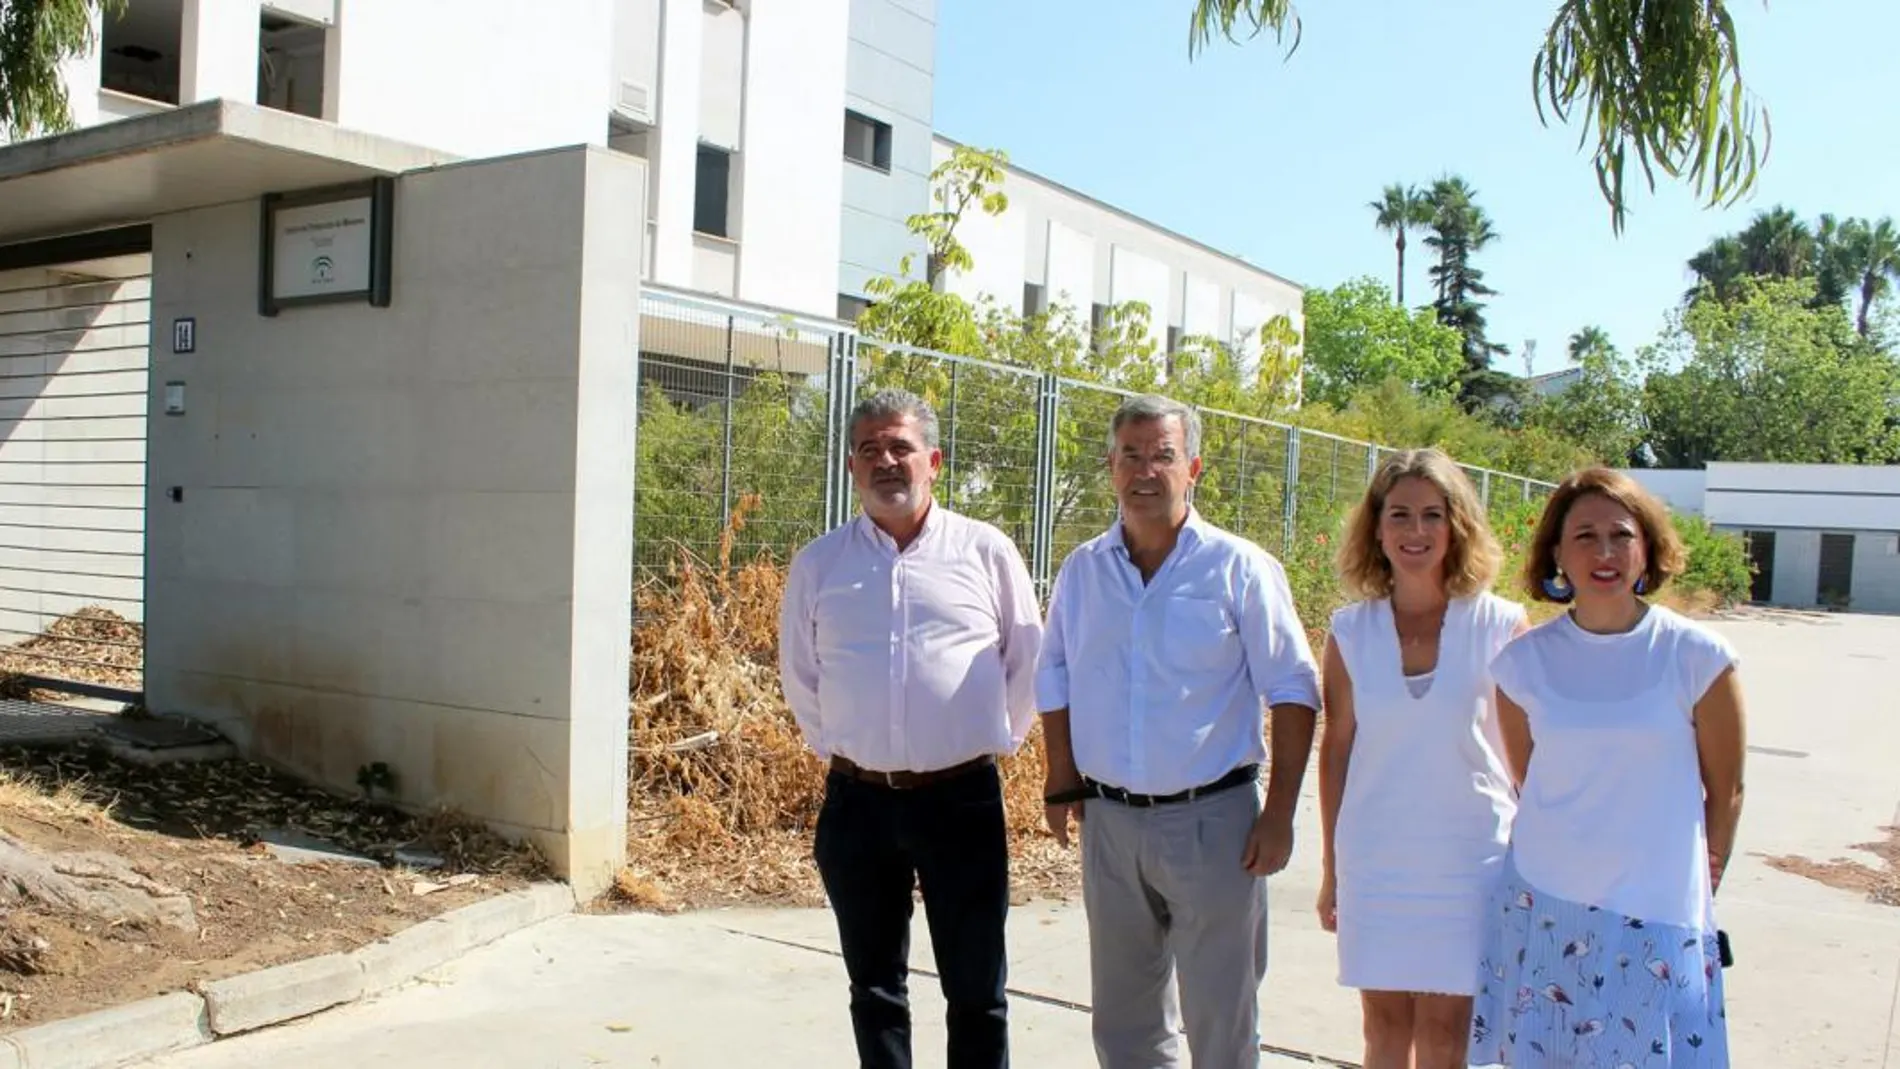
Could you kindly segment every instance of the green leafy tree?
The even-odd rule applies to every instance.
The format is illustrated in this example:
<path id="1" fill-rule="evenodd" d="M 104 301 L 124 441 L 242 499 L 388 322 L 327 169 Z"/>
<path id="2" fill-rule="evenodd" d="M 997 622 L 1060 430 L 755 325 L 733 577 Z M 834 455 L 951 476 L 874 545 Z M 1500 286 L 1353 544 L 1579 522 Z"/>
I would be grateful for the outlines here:
<path id="1" fill-rule="evenodd" d="M 1857 333 L 1864 338 L 1870 337 L 1872 326 L 1871 317 L 1875 304 L 1891 290 L 1896 279 L 1900 279 L 1900 232 L 1891 218 L 1883 218 L 1876 222 L 1854 219 L 1843 225 L 1838 258 L 1841 266 L 1838 271 L 1858 303 L 1855 318 Z"/>
<path id="2" fill-rule="evenodd" d="M 1376 280 L 1361 277 L 1331 289 L 1311 289 L 1304 294 L 1305 347 L 1303 396 L 1310 401 L 1341 407 L 1360 390 L 1394 378 L 1419 393 L 1438 397 L 1455 395 L 1464 365 L 1462 334 L 1443 323 L 1429 310 L 1414 311 L 1392 302 L 1389 292 Z"/>
<path id="3" fill-rule="evenodd" d="M 1710 205 L 1733 203 L 1749 190 L 1768 149 L 1768 115 L 1751 98 L 1742 79 L 1730 0 L 1562 0 L 1532 63 L 1533 96 L 1540 120 L 1579 121 L 1580 145 L 1595 137 L 1594 167 L 1616 231 L 1621 231 L 1626 219 L 1626 169 L 1632 159 L 1652 189 L 1658 173 L 1687 180 Z M 1189 55 L 1204 49 L 1216 35 L 1235 42 L 1267 32 L 1297 48 L 1301 26 L 1291 0 L 1194 0 L 1190 20 Z"/>
<path id="4" fill-rule="evenodd" d="M 1473 262 L 1473 257 L 1499 238 L 1494 225 L 1476 201 L 1476 191 L 1460 176 L 1449 176 L 1434 182 L 1429 194 L 1432 205 L 1431 232 L 1425 242 L 1438 254 L 1438 261 L 1429 271 L 1437 292 L 1433 307 L 1440 322 L 1461 334 L 1464 365 L 1460 378 L 1460 397 L 1473 410 L 1506 396 L 1511 391 L 1508 377 L 1491 370 L 1491 360 L 1505 348 L 1488 340 L 1483 298 L 1497 293 L 1484 283 L 1484 273 Z"/>
<path id="5" fill-rule="evenodd" d="M 68 97 L 59 67 L 65 60 L 87 54 L 96 46 L 95 17 L 112 17 L 124 12 L 125 0 L 0 0 L 0 136 L 9 141 L 72 128 Z"/>
<path id="6" fill-rule="evenodd" d="M 1782 462 L 1888 463 L 1900 458 L 1900 437 L 1892 420 L 1900 393 L 1900 366 L 1855 333 L 1843 307 L 1814 305 L 1813 280 L 1747 279 L 1730 302 L 1697 301 L 1676 312 L 1661 339 L 1641 356 L 1649 372 L 1643 390 L 1649 446 L 1664 467 L 1701 467 L 1714 460 Z"/>
<path id="7" fill-rule="evenodd" d="M 1431 198 L 1414 187 L 1393 184 L 1385 187 L 1379 200 L 1371 202 L 1369 206 L 1375 214 L 1375 226 L 1381 230 L 1393 234 L 1397 261 L 1395 280 L 1396 304 L 1405 305 L 1405 257 L 1409 230 L 1421 228 L 1431 225 L 1434 208 Z"/>
<path id="8" fill-rule="evenodd" d="M 1621 355 L 1601 328 L 1589 325 L 1572 336 L 1568 348 L 1571 362 L 1582 374 L 1558 395 L 1534 399 L 1528 407 L 1525 423 L 1574 443 L 1602 462 L 1621 467 L 1631 463 L 1642 441 L 1642 393 L 1635 380 L 1633 364 Z"/>

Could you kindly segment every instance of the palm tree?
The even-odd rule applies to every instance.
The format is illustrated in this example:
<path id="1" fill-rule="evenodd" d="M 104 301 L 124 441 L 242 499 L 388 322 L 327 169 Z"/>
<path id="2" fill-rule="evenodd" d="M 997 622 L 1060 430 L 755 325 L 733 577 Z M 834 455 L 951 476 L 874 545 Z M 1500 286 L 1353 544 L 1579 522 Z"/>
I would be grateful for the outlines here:
<path id="1" fill-rule="evenodd" d="M 1731 0 L 1561 0 L 1533 62 L 1533 96 L 1540 120 L 1580 121 L 1586 138 L 1595 132 L 1594 168 L 1617 232 L 1625 222 L 1624 164 L 1631 161 L 1654 188 L 1654 171 L 1689 181 L 1710 206 L 1733 203 L 1750 189 L 1767 150 L 1767 115 L 1746 91 L 1739 63 Z M 1291 0 L 1192 0 L 1189 40 L 1191 58 L 1217 35 L 1237 44 L 1267 31 L 1297 50 L 1302 27 Z"/>
<path id="2" fill-rule="evenodd" d="M 1749 274 L 1744 251 L 1740 241 L 1735 236 L 1724 236 L 1715 239 L 1706 247 L 1688 261 L 1689 270 L 1696 276 L 1697 285 L 1684 296 L 1691 301 L 1703 295 L 1711 296 L 1719 302 L 1726 302 L 1734 296 L 1737 284 Z"/>
<path id="3" fill-rule="evenodd" d="M 1870 314 L 1873 304 L 1890 290 L 1894 281 L 1900 278 L 1900 234 L 1891 218 L 1883 218 L 1876 223 L 1854 218 L 1842 226 L 1840 253 L 1843 268 L 1859 299 L 1855 329 L 1864 339 L 1870 332 Z"/>
<path id="4" fill-rule="evenodd" d="M 1786 279 L 1810 277 L 1817 266 L 1818 248 L 1815 236 L 1793 211 L 1785 207 L 1778 206 L 1758 214 L 1739 236 L 1749 273 L 1756 276 Z"/>
<path id="5" fill-rule="evenodd" d="M 1569 338 L 1567 350 L 1569 359 L 1572 364 L 1581 364 L 1586 357 L 1596 354 L 1613 351 L 1614 347 L 1606 331 L 1599 326 L 1591 325 L 1583 328 Z"/>
<path id="6" fill-rule="evenodd" d="M 1380 199 L 1369 203 L 1369 207 L 1375 212 L 1375 226 L 1379 229 L 1393 234 L 1397 260 L 1395 295 L 1397 306 L 1405 306 L 1405 257 L 1408 229 L 1430 225 L 1434 207 L 1430 199 L 1414 187 L 1392 184 L 1385 187 Z"/>

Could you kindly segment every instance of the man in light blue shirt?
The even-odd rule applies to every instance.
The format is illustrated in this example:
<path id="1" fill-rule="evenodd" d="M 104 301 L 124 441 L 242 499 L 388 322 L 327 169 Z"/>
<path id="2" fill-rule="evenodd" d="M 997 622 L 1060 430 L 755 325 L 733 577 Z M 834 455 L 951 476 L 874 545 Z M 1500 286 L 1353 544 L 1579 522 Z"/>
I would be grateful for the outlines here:
<path id="1" fill-rule="evenodd" d="M 1071 815 L 1081 823 L 1084 897 L 1090 932 L 1094 1042 L 1103 1069 L 1154 1069 L 1181 1065 L 1182 1023 L 1195 1069 L 1233 1069 L 1258 1066 L 1258 989 L 1266 967 L 1266 877 L 1284 868 L 1292 852 L 1294 812 L 1311 749 L 1319 703 L 1317 667 L 1280 563 L 1252 542 L 1209 524 L 1193 510 L 1188 497 L 1202 470 L 1198 415 L 1166 397 L 1144 396 L 1125 401 L 1112 420 L 1108 463 L 1120 507 L 1119 522 L 1066 559 L 1054 586 L 1036 682 L 1046 750 L 1045 812 L 1052 832 L 1066 845 Z M 1258 775 L 1265 760 L 1263 706 L 1271 706 L 1273 753 L 1263 804 Z"/>

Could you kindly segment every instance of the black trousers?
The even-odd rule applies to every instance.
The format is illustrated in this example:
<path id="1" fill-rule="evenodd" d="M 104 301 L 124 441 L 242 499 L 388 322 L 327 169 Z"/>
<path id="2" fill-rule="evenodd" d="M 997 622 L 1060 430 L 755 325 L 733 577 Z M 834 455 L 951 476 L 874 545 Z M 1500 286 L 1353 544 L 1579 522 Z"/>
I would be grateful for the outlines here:
<path id="1" fill-rule="evenodd" d="M 911 1069 L 911 1030 L 907 980 L 913 888 L 920 886 L 931 941 L 947 1004 L 948 1069 L 1004 1069 L 1008 1066 L 1005 935 L 1008 900 L 1007 847 L 999 770 L 992 765 L 937 783 L 902 791 L 831 773 L 816 830 L 814 856 L 838 924 L 850 991 L 850 1008 L 861 1069 Z"/>

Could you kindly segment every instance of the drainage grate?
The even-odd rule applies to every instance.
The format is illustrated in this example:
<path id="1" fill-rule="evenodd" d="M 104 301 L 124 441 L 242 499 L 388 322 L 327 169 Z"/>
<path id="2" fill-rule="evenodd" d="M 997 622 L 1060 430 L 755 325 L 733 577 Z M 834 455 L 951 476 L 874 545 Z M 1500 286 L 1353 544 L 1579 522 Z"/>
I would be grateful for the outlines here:
<path id="1" fill-rule="evenodd" d="M 51 704 L 10 699 L 0 699 L 0 743 L 33 743 L 65 741 L 91 735 L 99 727 L 117 718 L 113 714 Z"/>

